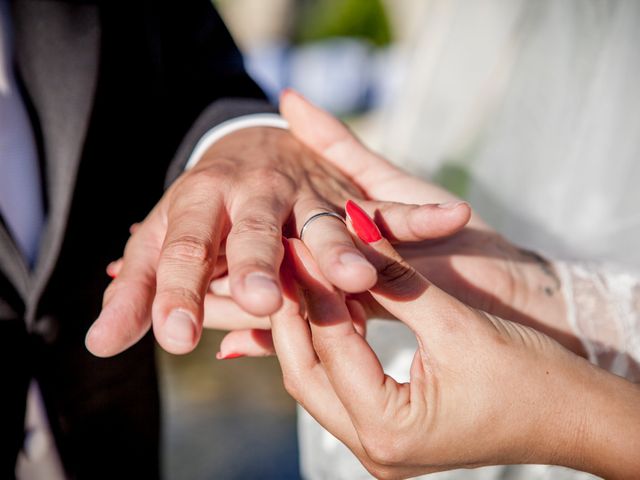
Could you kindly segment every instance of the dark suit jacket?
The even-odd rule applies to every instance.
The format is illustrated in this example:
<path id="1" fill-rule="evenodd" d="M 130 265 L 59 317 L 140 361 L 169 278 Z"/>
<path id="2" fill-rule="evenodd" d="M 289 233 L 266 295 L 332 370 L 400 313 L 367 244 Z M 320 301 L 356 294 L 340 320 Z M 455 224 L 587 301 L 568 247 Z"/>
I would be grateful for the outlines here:
<path id="1" fill-rule="evenodd" d="M 159 405 L 152 338 L 148 336 L 127 352 L 110 359 L 95 359 L 84 347 L 84 335 L 100 309 L 102 294 L 109 281 L 104 272 L 105 264 L 121 255 L 131 223 L 142 220 L 161 196 L 166 182 L 178 175 L 197 139 L 214 124 L 241 114 L 273 110 L 243 68 L 241 56 L 209 0 L 164 1 L 142 0 L 114 1 L 12 0 L 12 13 L 17 69 L 38 137 L 48 218 L 37 265 L 30 273 L 5 228 L 0 224 L 0 474 L 0 479 L 13 477 L 15 458 L 22 444 L 25 398 L 29 380 L 34 377 L 39 380 L 62 461 L 71 476 L 79 478 L 152 478 L 158 476 L 158 433 Z"/>

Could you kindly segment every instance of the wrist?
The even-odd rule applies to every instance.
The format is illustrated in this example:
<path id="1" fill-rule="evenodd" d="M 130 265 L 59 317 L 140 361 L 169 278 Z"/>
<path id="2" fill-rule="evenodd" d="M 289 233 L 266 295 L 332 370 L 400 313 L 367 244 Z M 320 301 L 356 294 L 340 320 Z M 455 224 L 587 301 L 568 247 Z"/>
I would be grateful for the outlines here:
<path id="1" fill-rule="evenodd" d="M 592 372 L 585 384 L 585 408 L 583 414 L 584 434 L 577 441 L 576 449 L 580 454 L 574 467 L 606 478 L 617 479 L 637 478 L 640 467 L 640 414 L 640 386 L 589 364 Z"/>
<path id="2" fill-rule="evenodd" d="M 243 130 L 250 128 L 268 127 L 287 131 L 289 128 L 288 122 L 279 115 L 274 113 L 255 113 L 233 118 L 221 123 L 212 128 L 203 135 L 197 143 L 186 164 L 185 170 L 189 170 L 195 166 L 205 154 L 209 150 L 217 143 L 226 137 Z"/>
<path id="3" fill-rule="evenodd" d="M 546 414 L 548 418 L 537 438 L 531 438 L 529 444 L 531 451 L 539 447 L 537 460 L 547 464 L 564 466 L 610 479 L 627 479 L 636 478 L 640 468 L 640 411 L 640 387 L 622 378 L 607 372 L 574 355 L 565 352 L 567 356 L 555 363 L 565 371 L 553 388 L 559 395 L 544 400 L 548 407 Z"/>
<path id="4" fill-rule="evenodd" d="M 293 143 L 293 138 L 288 130 L 266 126 L 253 126 L 234 131 L 219 139 L 201 154 L 201 158 L 197 164 L 198 168 L 208 166 L 211 162 L 218 163 L 221 158 L 230 160 L 237 164 L 237 160 L 252 159 L 252 168 L 260 168 L 261 162 L 254 161 L 263 158 L 268 161 L 272 160 L 273 155 L 283 154 L 288 150 L 289 144 Z"/>

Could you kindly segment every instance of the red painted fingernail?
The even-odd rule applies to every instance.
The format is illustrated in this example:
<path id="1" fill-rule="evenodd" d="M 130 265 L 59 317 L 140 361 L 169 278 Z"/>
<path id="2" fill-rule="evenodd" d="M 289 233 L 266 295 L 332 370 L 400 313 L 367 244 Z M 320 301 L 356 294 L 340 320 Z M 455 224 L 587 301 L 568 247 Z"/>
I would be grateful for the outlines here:
<path id="1" fill-rule="evenodd" d="M 382 238 L 380 231 L 372 220 L 363 209 L 351 200 L 348 200 L 346 204 L 345 210 L 351 221 L 358 237 L 363 241 L 367 243 L 374 243 Z"/>
<path id="2" fill-rule="evenodd" d="M 245 354 L 237 353 L 230 353 L 224 356 L 219 351 L 216 355 L 217 360 L 225 360 L 243 357 L 247 356 Z"/>
<path id="3" fill-rule="evenodd" d="M 112 262 L 106 267 L 106 271 L 107 275 L 113 279 L 117 278 L 117 274 L 114 269 L 115 265 L 116 262 Z"/>

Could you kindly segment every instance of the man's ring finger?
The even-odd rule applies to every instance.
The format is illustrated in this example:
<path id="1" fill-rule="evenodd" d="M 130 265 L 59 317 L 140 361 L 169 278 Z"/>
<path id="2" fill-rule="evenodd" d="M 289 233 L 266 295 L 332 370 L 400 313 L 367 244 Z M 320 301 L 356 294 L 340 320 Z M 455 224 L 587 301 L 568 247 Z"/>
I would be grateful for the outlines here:
<path id="1" fill-rule="evenodd" d="M 331 217 L 335 218 L 339 220 L 346 225 L 345 219 L 337 213 L 329 211 L 325 211 L 323 212 L 317 213 L 308 218 L 303 225 L 300 231 L 299 237 L 302 241 L 306 229 L 309 227 L 312 222 L 320 218 L 325 217 Z"/>

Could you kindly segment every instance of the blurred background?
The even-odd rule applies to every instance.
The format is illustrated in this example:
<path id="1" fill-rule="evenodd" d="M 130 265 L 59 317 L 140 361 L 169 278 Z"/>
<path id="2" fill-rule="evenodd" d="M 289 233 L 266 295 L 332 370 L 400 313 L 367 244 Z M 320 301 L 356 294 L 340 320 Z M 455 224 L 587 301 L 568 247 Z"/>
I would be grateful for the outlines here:
<path id="1" fill-rule="evenodd" d="M 362 134 L 370 130 L 383 106 L 388 104 L 402 81 L 407 53 L 402 41 L 407 39 L 424 1 L 415 0 L 216 0 L 215 4 L 245 56 L 246 67 L 272 100 L 277 101 L 279 91 L 286 86 L 293 87 L 321 106 L 345 119 Z M 276 359 L 239 359 L 219 361 L 214 358 L 223 334 L 216 332 L 205 332 L 197 351 L 185 356 L 173 356 L 159 350 L 164 410 L 164 452 L 166 479 L 300 479 L 297 441 L 295 404 L 284 391 Z"/>

